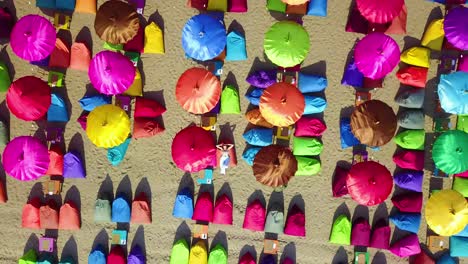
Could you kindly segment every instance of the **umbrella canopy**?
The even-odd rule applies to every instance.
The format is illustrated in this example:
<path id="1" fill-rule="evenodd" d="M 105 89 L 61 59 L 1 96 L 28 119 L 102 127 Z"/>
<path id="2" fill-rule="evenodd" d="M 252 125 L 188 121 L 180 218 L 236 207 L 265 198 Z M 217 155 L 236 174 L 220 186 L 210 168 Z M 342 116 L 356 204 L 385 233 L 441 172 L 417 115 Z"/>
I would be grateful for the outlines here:
<path id="1" fill-rule="evenodd" d="M 102 40 L 112 44 L 124 44 L 133 39 L 137 34 L 140 26 L 137 12 L 132 6 L 119 0 L 120 1 L 107 1 L 99 7 L 94 23 L 94 27 L 97 34 Z"/>
<path id="2" fill-rule="evenodd" d="M 200 14 L 190 18 L 185 25 L 182 31 L 182 46 L 186 54 L 193 59 L 203 61 L 209 60 L 217 57 L 224 51 L 227 40 L 226 31 L 223 24 L 212 16 L 205 14 Z"/>
<path id="3" fill-rule="evenodd" d="M 380 79 L 384 77 L 396 67 L 400 61 L 400 48 L 394 39 L 387 35 L 378 32 L 374 32 L 367 35 L 357 43 L 354 52 L 355 63 L 359 71 L 366 77 L 373 79 Z"/>
<path id="4" fill-rule="evenodd" d="M 287 127 L 295 123 L 303 114 L 305 107 L 304 97 L 300 91 L 294 85 L 283 82 L 276 83 L 266 89 L 260 98 L 260 102 L 259 106 L 261 114 L 265 118 L 267 122 L 279 127 Z"/>
<path id="5" fill-rule="evenodd" d="M 348 192 L 355 201 L 362 205 L 371 206 L 382 203 L 388 197 L 392 190 L 393 184 L 393 179 L 389 170 L 385 166 L 373 161 L 366 161 L 354 164 L 349 171 L 346 181 Z"/>
<path id="6" fill-rule="evenodd" d="M 16 55 L 22 59 L 29 61 L 39 61 L 48 57 L 52 52 L 55 47 L 56 39 L 56 31 L 52 24 L 44 17 L 37 15 L 27 15 L 18 20 L 11 33 L 10 40 L 11 48 Z"/>
<path id="7" fill-rule="evenodd" d="M 107 104 L 95 108 L 88 116 L 87 121 L 86 133 L 92 143 L 98 147 L 109 148 L 117 146 L 123 143 L 127 139 L 130 132 L 130 119 L 124 110 L 117 106 Z"/>
<path id="8" fill-rule="evenodd" d="M 468 133 L 458 130 L 450 130 L 445 132 L 436 139 L 433 145 L 432 152 L 432 158 L 434 162 L 436 167 L 446 173 L 451 174 L 460 173 L 468 170 Z"/>
<path id="9" fill-rule="evenodd" d="M 428 225 L 433 231 L 442 236 L 452 236 L 462 231 L 468 223 L 468 204 L 464 197 L 458 192 L 454 190 L 441 190 L 431 195 L 425 206 L 425 217 Z"/>
<path id="10" fill-rule="evenodd" d="M 200 127 L 194 126 L 190 126 L 177 133 L 172 143 L 172 158 L 177 167 L 188 172 L 197 172 L 209 166 L 216 166 L 216 150 L 214 141 L 212 135 L 207 131 Z"/>
<path id="11" fill-rule="evenodd" d="M 295 22 L 291 21 L 281 21 L 276 23 L 265 33 L 264 48 L 265 53 L 270 60 L 275 64 L 282 67 L 291 67 L 301 63 L 306 57 L 310 49 L 309 34 L 302 26 Z"/>
<path id="12" fill-rule="evenodd" d="M 400 14 L 404 4 L 404 0 L 381 1 L 367 0 L 357 0 L 356 2 L 358 10 L 362 15 L 366 19 L 371 22 L 379 24 L 384 24 L 391 21 Z"/>
<path id="13" fill-rule="evenodd" d="M 42 118 L 47 112 L 51 104 L 51 89 L 47 83 L 36 77 L 32 76 L 25 76 L 13 82 L 9 88 L 6 97 L 7 105 L 12 114 L 18 118 L 25 121 L 34 121 Z"/>
<path id="14" fill-rule="evenodd" d="M 47 148 L 39 139 L 31 136 L 21 136 L 15 138 L 7 144 L 2 156 L 2 163 L 7 174 L 16 179 L 22 181 L 28 181 L 37 179 L 45 174 L 48 169 L 50 160 Z"/>
<path id="15" fill-rule="evenodd" d="M 468 72 L 457 71 L 453 73 L 447 74 L 442 74 L 439 81 L 438 88 L 437 92 L 440 100 L 440 104 L 444 111 L 448 113 L 457 114 L 468 114 Z"/>
<path id="16" fill-rule="evenodd" d="M 461 50 L 468 50 L 468 29 L 466 25 L 466 18 L 468 15 L 468 8 L 463 6 L 458 6 L 458 7 L 451 9 L 446 16 L 444 20 L 444 28 L 445 36 L 448 42 L 457 48 Z"/>
<path id="17" fill-rule="evenodd" d="M 357 106 L 351 116 L 351 120 L 350 124 L 352 132 L 361 143 L 372 147 L 385 145 L 387 143 L 392 139 L 396 131 L 397 125 L 397 121 L 396 116 L 392 108 L 382 101 L 376 100 L 369 100 Z"/>
<path id="18" fill-rule="evenodd" d="M 271 145 L 263 148 L 259 151 L 255 157 L 253 165 L 253 172 L 258 182 L 268 186 L 274 187 L 285 186 L 294 175 L 297 170 L 297 161 L 289 148 L 284 147 L 277 145 Z"/>
<path id="19" fill-rule="evenodd" d="M 217 77 L 206 69 L 194 67 L 185 71 L 178 80 L 176 87 L 176 98 L 180 105 L 187 111 L 196 114 L 203 114 L 208 112 L 214 108 L 220 99 L 221 93 L 221 84 Z"/>
<path id="20" fill-rule="evenodd" d="M 92 59 L 88 73 L 89 78 L 92 84 L 100 93 L 110 95 L 120 94 L 126 91 L 133 83 L 135 78 L 136 72 L 135 68 L 132 62 L 125 56 L 123 54 L 111 51 L 101 51 Z"/>

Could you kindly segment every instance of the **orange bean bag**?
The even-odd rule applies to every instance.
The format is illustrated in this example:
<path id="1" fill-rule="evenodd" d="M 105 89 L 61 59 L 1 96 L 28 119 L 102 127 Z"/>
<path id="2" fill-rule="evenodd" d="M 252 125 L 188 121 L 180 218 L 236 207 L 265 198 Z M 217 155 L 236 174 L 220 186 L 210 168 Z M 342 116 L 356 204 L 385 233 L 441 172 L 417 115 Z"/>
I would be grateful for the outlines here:
<path id="1" fill-rule="evenodd" d="M 91 52 L 86 45 L 87 44 L 82 43 L 74 42 L 71 48 L 70 61 L 70 68 L 73 69 L 83 71 L 88 71 L 91 59 Z"/>
<path id="2" fill-rule="evenodd" d="M 22 212 L 22 227 L 24 228 L 39 229 L 41 228 L 40 221 L 40 210 L 41 202 L 39 198 L 34 198 L 25 205 L 24 206 Z"/>
<path id="3" fill-rule="evenodd" d="M 54 201 L 50 200 L 47 204 L 40 207 L 40 228 L 43 229 L 58 229 L 59 225 L 59 213 L 57 209 L 56 210 L 56 205 Z"/>
<path id="4" fill-rule="evenodd" d="M 64 158 L 63 153 L 60 148 L 61 147 L 55 146 L 51 146 L 50 150 L 49 151 L 49 155 L 50 161 L 48 169 L 46 173 L 46 175 L 63 175 L 63 166 Z"/>
<path id="5" fill-rule="evenodd" d="M 149 224 L 152 222 L 151 215 L 151 208 L 145 193 L 142 192 L 135 198 L 132 204 L 131 221 L 131 223 L 145 224 Z"/>
<path id="6" fill-rule="evenodd" d="M 50 56 L 49 63 L 49 67 L 51 67 L 68 68 L 70 65 L 70 50 L 68 46 L 59 38 L 57 38 L 56 41 L 55 47 Z"/>
<path id="7" fill-rule="evenodd" d="M 97 5 L 97 1 L 95 0 L 76 0 L 75 11 L 76 12 L 83 13 L 87 13 L 96 14 Z"/>
<path id="8" fill-rule="evenodd" d="M 163 132 L 165 128 L 161 126 L 158 122 L 152 119 L 147 118 L 143 118 L 139 117 L 141 118 L 134 118 L 133 131 L 132 135 L 135 139 L 147 137 L 151 137 Z"/>
<path id="9" fill-rule="evenodd" d="M 69 201 L 67 202 L 61 206 L 60 211 L 59 223 L 58 228 L 62 230 L 79 230 L 80 228 L 80 213 L 77 207 L 73 202 Z"/>
<path id="10" fill-rule="evenodd" d="M 7 201 L 6 189 L 4 184 L 0 179 L 0 203 L 6 203 Z"/>

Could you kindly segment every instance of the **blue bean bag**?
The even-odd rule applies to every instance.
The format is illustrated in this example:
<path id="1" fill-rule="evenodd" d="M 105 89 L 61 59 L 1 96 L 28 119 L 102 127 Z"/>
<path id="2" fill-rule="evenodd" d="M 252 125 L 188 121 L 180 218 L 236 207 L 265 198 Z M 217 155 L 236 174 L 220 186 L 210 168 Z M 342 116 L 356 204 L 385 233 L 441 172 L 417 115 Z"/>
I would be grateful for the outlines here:
<path id="1" fill-rule="evenodd" d="M 48 110 L 47 115 L 47 121 L 52 122 L 68 122 L 69 120 L 69 116 L 67 108 L 65 102 L 61 96 L 57 94 L 53 93 L 51 95 L 51 104 Z"/>
<path id="2" fill-rule="evenodd" d="M 259 88 L 255 88 L 249 93 L 245 96 L 249 101 L 252 105 L 254 105 L 258 106 L 260 101 L 260 97 L 261 97 L 264 91 L 264 89 Z"/>
<path id="3" fill-rule="evenodd" d="M 79 103 L 83 110 L 91 112 L 93 109 L 99 106 L 112 103 L 112 97 L 100 94 L 98 95 L 94 95 L 84 96 L 81 100 L 80 98 Z"/>
<path id="4" fill-rule="evenodd" d="M 52 264 L 57 262 L 53 259 L 55 258 L 52 254 L 47 252 L 48 253 L 42 253 L 38 259 L 36 263 L 37 264 Z"/>
<path id="5" fill-rule="evenodd" d="M 263 264 L 275 264 L 277 263 L 274 255 L 269 254 L 265 254 L 260 263 Z"/>
<path id="6" fill-rule="evenodd" d="M 30 61 L 30 64 L 38 66 L 42 66 L 47 67 L 49 66 L 50 56 L 49 54 L 49 56 L 41 60 L 37 61 Z"/>
<path id="7" fill-rule="evenodd" d="M 450 238 L 450 256 L 455 257 L 468 257 L 468 237 L 452 236 Z"/>
<path id="8" fill-rule="evenodd" d="M 131 138 L 129 138 L 126 140 L 121 144 L 115 147 L 109 148 L 107 154 L 108 161 L 114 166 L 116 166 L 120 164 L 123 160 L 127 151 L 129 145 L 131 140 Z"/>
<path id="9" fill-rule="evenodd" d="M 113 201 L 112 206 L 112 217 L 111 215 L 112 222 L 119 223 L 129 223 L 131 218 L 131 211 L 130 206 L 126 199 L 122 195 L 118 195 L 116 199 Z"/>
<path id="10" fill-rule="evenodd" d="M 355 137 L 351 130 L 350 123 L 350 118 L 345 117 L 340 119 L 340 132 L 341 144 L 341 148 L 344 149 L 355 146 L 360 144 L 359 140 Z"/>
<path id="11" fill-rule="evenodd" d="M 243 137 L 248 144 L 256 146 L 267 146 L 272 144 L 273 136 L 273 129 L 265 128 L 253 128 L 243 134 Z"/>
<path id="12" fill-rule="evenodd" d="M 344 73 L 341 83 L 342 85 L 346 85 L 356 87 L 362 87 L 364 82 L 364 76 L 358 69 L 354 61 L 354 59 L 352 59 L 347 66 Z"/>
<path id="13" fill-rule="evenodd" d="M 75 8 L 76 0 L 57 0 L 56 3 L 56 9 L 62 10 L 66 10 L 73 11 Z"/>
<path id="14" fill-rule="evenodd" d="M 88 257 L 88 264 L 106 264 L 106 256 L 103 249 L 101 245 L 100 244 L 97 248 L 92 251 Z"/>
<path id="15" fill-rule="evenodd" d="M 299 72 L 298 82 L 298 86 L 301 93 L 321 92 L 322 91 L 327 87 L 328 83 L 326 78 L 319 76 L 300 73 Z"/>
<path id="16" fill-rule="evenodd" d="M 307 15 L 316 16 L 326 17 L 327 15 L 327 0 L 313 0 L 309 2 L 307 13 L 306 12 Z"/>
<path id="17" fill-rule="evenodd" d="M 242 155 L 242 157 L 246 162 L 248 165 L 252 166 L 253 164 L 254 159 L 256 155 L 261 149 L 261 147 L 254 146 L 250 146 L 248 147 L 247 147 Z"/>
<path id="18" fill-rule="evenodd" d="M 310 95 L 304 95 L 305 103 L 305 107 L 303 115 L 314 114 L 323 112 L 327 106 L 327 102 L 324 98 Z"/>
<path id="19" fill-rule="evenodd" d="M 177 218 L 186 218 L 191 219 L 193 215 L 194 208 L 193 201 L 193 196 L 189 188 L 184 188 L 177 194 L 174 205 L 173 210 L 173 216 Z"/>
<path id="20" fill-rule="evenodd" d="M 228 61 L 240 61 L 245 60 L 247 59 L 246 42 L 245 38 L 239 33 L 235 31 L 231 31 L 227 36 L 226 51 L 226 55 L 225 60 Z"/>
<path id="21" fill-rule="evenodd" d="M 56 0 L 36 0 L 36 7 L 43 8 L 51 9 L 55 9 L 56 7 Z"/>
<path id="22" fill-rule="evenodd" d="M 445 252 L 436 262 L 436 264 L 455 264 L 458 262 L 455 259 L 450 256 L 449 252 Z"/>
<path id="23" fill-rule="evenodd" d="M 399 212 L 395 214 L 390 216 L 389 219 L 392 223 L 400 229 L 406 231 L 414 233 L 418 233 L 421 221 L 421 214 L 409 213 L 405 213 Z"/>

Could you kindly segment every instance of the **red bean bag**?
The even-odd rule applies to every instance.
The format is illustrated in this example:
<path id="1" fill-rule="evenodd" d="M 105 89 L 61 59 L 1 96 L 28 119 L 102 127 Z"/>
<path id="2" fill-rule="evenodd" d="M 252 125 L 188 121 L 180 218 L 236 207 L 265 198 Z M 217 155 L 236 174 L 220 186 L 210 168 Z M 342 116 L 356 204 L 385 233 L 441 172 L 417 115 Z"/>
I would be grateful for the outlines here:
<path id="1" fill-rule="evenodd" d="M 264 229 L 265 222 L 266 218 L 266 210 L 262 203 L 258 200 L 255 200 L 247 206 L 243 224 L 243 228 L 255 231 L 263 231 Z"/>
<path id="2" fill-rule="evenodd" d="M 138 30 L 137 35 L 129 41 L 128 42 L 124 44 L 123 48 L 125 51 L 129 51 L 134 52 L 143 53 L 144 47 L 144 28 L 140 23 L 140 26 Z"/>
<path id="3" fill-rule="evenodd" d="M 125 254 L 121 246 L 117 245 L 115 245 L 111 250 L 107 258 L 107 263 L 112 264 L 126 264 L 126 259 Z"/>
<path id="4" fill-rule="evenodd" d="M 406 169 L 419 170 L 419 171 L 424 169 L 424 151 L 406 150 L 397 153 L 393 156 L 393 160 L 395 164 L 401 168 Z"/>
<path id="5" fill-rule="evenodd" d="M 0 203 L 6 203 L 7 201 L 6 189 L 4 184 L 0 179 Z"/>
<path id="6" fill-rule="evenodd" d="M 40 221 L 40 212 L 41 202 L 39 198 L 34 198 L 25 205 L 23 206 L 22 215 L 22 227 L 24 228 L 39 229 L 41 228 Z"/>
<path id="7" fill-rule="evenodd" d="M 79 230 L 81 225 L 80 222 L 80 213 L 77 207 L 72 201 L 67 202 L 61 206 L 60 211 L 59 223 L 58 228 L 62 230 Z"/>
<path id="8" fill-rule="evenodd" d="M 423 249 L 419 254 L 415 255 L 411 260 L 410 258 L 410 264 L 434 264 L 436 263 L 430 256 L 429 257 Z"/>
<path id="9" fill-rule="evenodd" d="M 187 2 L 187 6 L 190 7 L 202 10 L 206 10 L 207 4 L 208 4 L 208 0 L 188 0 Z"/>
<path id="10" fill-rule="evenodd" d="M 76 42 L 72 44 L 70 55 L 70 68 L 73 69 L 83 71 L 88 71 L 91 59 L 91 52 L 87 46 L 85 45 L 87 44 L 81 43 Z"/>
<path id="11" fill-rule="evenodd" d="M 396 74 L 396 75 L 399 81 L 403 84 L 415 87 L 424 88 L 426 85 L 427 80 L 428 68 L 419 67 L 415 66 L 407 66 L 409 67 L 401 68 Z"/>
<path id="12" fill-rule="evenodd" d="M 422 212 L 421 211 L 422 206 L 423 202 L 423 196 L 421 192 L 409 192 L 398 195 L 395 196 L 391 199 L 394 206 L 398 208 L 401 212 L 418 213 Z"/>
<path id="13" fill-rule="evenodd" d="M 152 221 L 151 212 L 151 208 L 145 193 L 142 192 L 135 198 L 132 204 L 131 219 L 130 223 L 146 224 L 150 224 Z"/>
<path id="14" fill-rule="evenodd" d="M 136 99 L 135 106 L 134 117 L 139 117 L 154 118 L 159 116 L 166 112 L 166 108 L 154 100 L 141 97 L 137 97 Z"/>
<path id="15" fill-rule="evenodd" d="M 56 41 L 55 47 L 50 56 L 49 63 L 49 67 L 51 67 L 68 68 L 70 65 L 70 50 L 68 46 L 59 38 L 57 38 Z"/>
<path id="16" fill-rule="evenodd" d="M 381 221 L 377 223 L 372 232 L 371 235 L 369 247 L 381 249 L 389 249 L 389 245 L 391 230 L 390 226 L 389 226 L 385 223 L 386 222 L 381 220 Z"/>
<path id="17" fill-rule="evenodd" d="M 132 137 L 136 139 L 140 138 L 151 137 L 161 133 L 165 131 L 165 128 L 160 125 L 157 121 L 152 119 L 139 117 L 140 118 L 134 118 L 133 130 Z"/>
<path id="18" fill-rule="evenodd" d="M 288 217 L 287 217 L 284 230 L 284 234 L 292 236 L 306 237 L 305 221 L 305 215 L 303 211 L 296 205 L 294 205 L 288 213 Z"/>
<path id="19" fill-rule="evenodd" d="M 192 219 L 197 221 L 201 221 L 212 222 L 213 220 L 213 201 L 210 193 L 209 192 L 205 192 L 200 194 L 196 202 Z"/>
<path id="20" fill-rule="evenodd" d="M 233 206 L 232 202 L 226 194 L 221 195 L 216 201 L 214 211 L 213 223 L 216 224 L 232 225 L 233 220 L 233 216 L 232 212 L 233 210 Z"/>
<path id="21" fill-rule="evenodd" d="M 40 225 L 41 229 L 58 229 L 59 225 L 59 213 L 57 209 L 57 206 L 53 200 L 49 200 L 47 204 L 40 207 Z"/>
<path id="22" fill-rule="evenodd" d="M 62 151 L 61 151 L 60 147 L 54 145 L 50 147 L 49 154 L 50 161 L 48 169 L 46 173 L 46 175 L 63 175 L 64 160 L 64 156 Z"/>
<path id="23" fill-rule="evenodd" d="M 244 254 L 239 261 L 239 264 L 256 264 L 256 260 L 254 258 L 251 254 L 252 253 L 248 252 Z"/>

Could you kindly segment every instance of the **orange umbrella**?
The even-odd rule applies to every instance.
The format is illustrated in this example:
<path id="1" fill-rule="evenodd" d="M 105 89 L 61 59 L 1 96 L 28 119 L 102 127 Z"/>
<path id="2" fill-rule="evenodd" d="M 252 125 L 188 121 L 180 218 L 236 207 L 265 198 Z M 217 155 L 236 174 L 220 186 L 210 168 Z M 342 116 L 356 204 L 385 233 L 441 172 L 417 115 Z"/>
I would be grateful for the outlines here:
<path id="1" fill-rule="evenodd" d="M 176 99 L 183 108 L 189 112 L 196 114 L 203 114 L 208 112 L 214 108 L 220 99 L 221 91 L 221 85 L 217 77 L 207 70 L 202 68 L 195 68 L 195 67 L 185 71 L 180 77 L 176 86 Z"/>
<path id="2" fill-rule="evenodd" d="M 293 85 L 283 82 L 276 83 L 267 88 L 261 96 L 259 105 L 260 111 L 265 120 L 274 125 L 280 127 L 286 127 L 293 124 L 301 117 L 304 112 L 305 106 L 305 102 L 304 97 L 300 91 Z"/>
<path id="3" fill-rule="evenodd" d="M 283 0 L 281 1 L 289 5 L 300 5 L 308 2 L 311 0 Z"/>

